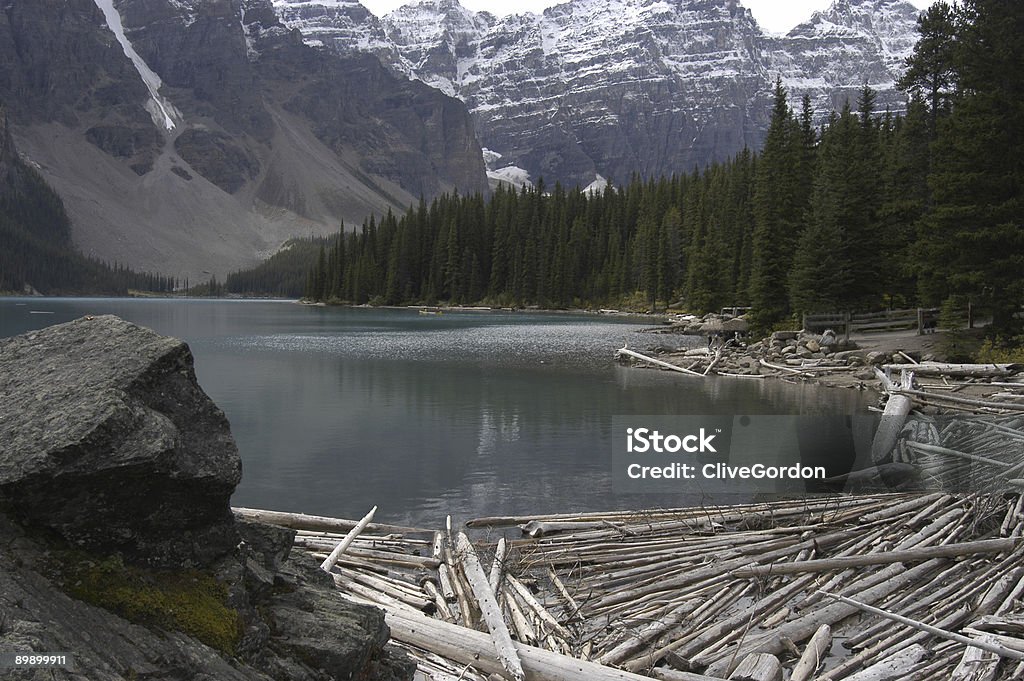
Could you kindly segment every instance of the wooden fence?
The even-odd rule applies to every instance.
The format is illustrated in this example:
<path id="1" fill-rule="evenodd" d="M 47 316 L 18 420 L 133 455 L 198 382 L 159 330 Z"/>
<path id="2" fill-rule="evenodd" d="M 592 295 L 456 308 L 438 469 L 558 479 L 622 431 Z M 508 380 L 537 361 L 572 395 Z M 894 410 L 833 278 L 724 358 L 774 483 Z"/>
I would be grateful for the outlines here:
<path id="1" fill-rule="evenodd" d="M 877 332 L 907 329 L 917 329 L 918 336 L 936 328 L 939 312 L 939 308 L 916 308 L 914 309 L 892 310 L 873 313 L 839 313 L 803 315 L 803 329 L 812 332 L 821 332 L 828 328 L 834 330 L 837 334 L 841 333 L 848 339 L 852 332 Z"/>

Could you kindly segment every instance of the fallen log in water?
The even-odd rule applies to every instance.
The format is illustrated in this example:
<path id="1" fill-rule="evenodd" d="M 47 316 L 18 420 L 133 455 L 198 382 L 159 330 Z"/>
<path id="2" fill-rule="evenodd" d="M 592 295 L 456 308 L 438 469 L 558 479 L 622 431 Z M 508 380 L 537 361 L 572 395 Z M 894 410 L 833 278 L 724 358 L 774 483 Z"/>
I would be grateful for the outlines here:
<path id="1" fill-rule="evenodd" d="M 926 376 L 945 376 L 963 378 L 978 378 L 1008 376 L 1014 375 L 1024 370 L 1024 365 L 1018 364 L 957 364 L 930 362 L 923 362 L 910 364 L 887 364 L 883 366 L 884 370 L 893 372 L 912 371 L 919 375 Z"/>
<path id="2" fill-rule="evenodd" d="M 980 407 L 995 410 L 1018 412 L 1024 412 L 1024 405 L 1012 404 L 990 400 L 967 398 L 924 391 L 913 389 L 904 389 L 900 388 L 898 392 L 923 398 L 931 402 L 947 402 L 951 405 L 964 405 L 974 407 Z"/>
<path id="3" fill-rule="evenodd" d="M 823 624 L 811 638 L 801 656 L 793 667 L 790 676 L 790 681 L 809 681 L 823 663 L 832 641 L 831 627 L 827 624 Z"/>
<path id="4" fill-rule="evenodd" d="M 233 507 L 232 511 L 239 516 L 246 519 L 298 530 L 319 530 L 348 532 L 357 525 L 358 521 L 306 514 L 237 507 Z M 373 532 L 380 532 L 417 535 L 432 534 L 432 530 L 376 523 L 368 523 L 365 528 Z"/>
<path id="5" fill-rule="evenodd" d="M 623 347 L 616 352 L 616 357 L 625 356 L 630 357 L 670 370 L 698 377 L 703 377 L 703 374 L 659 360 L 655 358 L 649 357 Z"/>
<path id="6" fill-rule="evenodd" d="M 884 374 L 876 368 L 875 372 L 888 396 L 888 399 L 872 444 L 872 461 L 877 465 L 887 460 L 895 447 L 901 432 L 912 407 L 912 402 L 909 397 L 896 391 L 897 386 Z M 905 390 L 913 389 L 913 373 L 905 371 L 901 373 L 900 387 Z"/>

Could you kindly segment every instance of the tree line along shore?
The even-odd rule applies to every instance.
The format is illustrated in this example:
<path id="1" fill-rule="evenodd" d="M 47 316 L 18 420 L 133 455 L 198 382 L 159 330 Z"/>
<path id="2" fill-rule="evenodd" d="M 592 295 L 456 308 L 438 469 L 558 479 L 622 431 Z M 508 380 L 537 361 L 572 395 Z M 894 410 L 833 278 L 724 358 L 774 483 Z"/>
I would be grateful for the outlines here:
<path id="1" fill-rule="evenodd" d="M 816 127 L 808 99 L 794 106 L 782 84 L 777 82 L 769 132 L 760 153 L 744 150 L 731 159 L 691 173 L 656 179 L 637 176 L 595 194 L 542 183 L 518 190 L 499 187 L 490 197 L 452 193 L 411 207 L 403 214 L 367 219 L 360 228 L 311 247 L 315 258 L 301 291 L 311 300 L 363 304 L 472 304 L 653 309 L 677 306 L 696 312 L 748 304 L 756 328 L 768 330 L 798 314 L 913 306 L 961 308 L 969 304 L 990 314 L 999 334 L 1016 333 L 1016 313 L 1024 296 L 1024 233 L 1020 228 L 1022 142 L 1014 131 L 1024 127 L 1015 92 L 1020 90 L 1019 45 L 1024 9 L 1004 3 L 968 2 L 954 7 L 938 2 L 920 17 L 921 37 L 901 84 L 908 96 L 905 112 L 876 111 L 874 91 L 865 86 L 857 99 Z M 226 288 L 242 287 L 243 277 L 232 275 Z M 258 289 L 261 283 L 249 276 L 244 285 Z"/>

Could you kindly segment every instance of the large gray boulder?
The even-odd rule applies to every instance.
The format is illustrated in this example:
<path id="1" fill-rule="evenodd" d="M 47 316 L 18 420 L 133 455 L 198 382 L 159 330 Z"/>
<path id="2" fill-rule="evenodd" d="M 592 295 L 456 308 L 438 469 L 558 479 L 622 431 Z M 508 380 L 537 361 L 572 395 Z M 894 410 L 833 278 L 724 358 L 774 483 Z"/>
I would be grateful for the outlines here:
<path id="1" fill-rule="evenodd" d="M 411 680 L 415 667 L 407 656 L 387 645 L 389 633 L 381 611 L 349 602 L 338 593 L 331 577 L 309 555 L 290 556 L 294 531 L 234 519 L 228 501 L 241 475 L 240 459 L 225 416 L 198 386 L 188 345 L 114 317 L 85 318 L 0 342 L 0 576 L 0 653 L 66 651 L 75 654 L 75 670 L 17 671 L 12 678 L 120 681 L 145 678 L 155 681 L 191 681 L 198 679 L 269 681 Z"/>
<path id="2" fill-rule="evenodd" d="M 113 316 L 84 318 L 0 342 L 0 508 L 23 522 L 52 529 L 71 543 L 92 549 L 119 551 L 131 559 L 155 565 L 204 565 L 233 549 L 238 543 L 228 501 L 241 476 L 241 461 L 224 414 L 197 385 L 190 348 L 182 341 L 164 336 Z"/>

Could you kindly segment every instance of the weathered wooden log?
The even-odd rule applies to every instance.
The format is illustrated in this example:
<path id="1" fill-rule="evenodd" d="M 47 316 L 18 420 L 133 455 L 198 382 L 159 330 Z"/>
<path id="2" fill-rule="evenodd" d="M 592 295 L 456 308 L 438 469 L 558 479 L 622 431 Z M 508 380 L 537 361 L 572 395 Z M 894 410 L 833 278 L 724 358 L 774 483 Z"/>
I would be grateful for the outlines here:
<path id="1" fill-rule="evenodd" d="M 442 563 L 438 568 L 438 577 L 442 595 L 448 603 L 456 603 L 458 599 L 450 574 L 450 570 L 447 564 Z"/>
<path id="2" fill-rule="evenodd" d="M 1020 586 L 1024 577 L 1024 567 L 1009 570 L 1000 576 L 986 592 L 976 608 L 976 615 L 993 615 L 999 612 L 1008 601 L 1014 600 L 1015 587 Z"/>
<path id="3" fill-rule="evenodd" d="M 950 676 L 950 681 L 995 681 L 998 677 L 1001 659 L 998 655 L 983 649 L 971 646 L 966 649 L 958 664 Z M 994 645 L 997 641 L 993 638 L 983 636 L 978 639 Z"/>
<path id="4" fill-rule="evenodd" d="M 847 597 L 836 594 L 827 593 L 826 595 L 861 610 L 887 618 L 936 636 L 986 650 L 1000 656 L 1024 661 L 1024 652 L 1013 650 L 1001 645 L 992 644 L 974 639 L 952 632 L 948 631 L 868 605 Z"/>
<path id="5" fill-rule="evenodd" d="M 504 563 L 506 555 L 506 541 L 504 537 L 500 537 L 497 544 L 494 557 L 488 577 L 488 583 L 493 593 L 498 594 L 500 590 L 500 584 L 504 568 Z"/>
<path id="6" fill-rule="evenodd" d="M 703 675 L 689 672 L 681 671 L 666 667 L 656 667 L 650 671 L 650 677 L 664 681 L 710 681 L 715 677 L 710 677 Z"/>
<path id="7" fill-rule="evenodd" d="M 346 551 L 346 555 L 351 554 L 351 555 L 374 560 L 374 561 L 410 567 L 418 568 L 435 569 L 439 566 L 439 562 L 431 557 L 420 556 L 404 553 L 385 551 L 379 551 L 372 549 L 358 548 L 354 546 L 350 546 Z"/>
<path id="8" fill-rule="evenodd" d="M 972 638 L 979 639 L 989 637 L 995 642 L 1004 646 L 1009 649 L 1024 653 L 1024 638 L 997 633 L 985 632 L 969 627 L 963 627 L 962 632 L 966 634 L 970 634 Z"/>
<path id="9" fill-rule="evenodd" d="M 537 645 L 539 648 L 540 637 L 534 627 L 527 618 L 517 599 L 515 594 L 510 587 L 504 584 L 502 594 L 502 600 L 508 611 L 510 620 L 518 641 L 530 645 Z"/>
<path id="10" fill-rule="evenodd" d="M 890 623 L 886 636 L 878 640 L 855 655 L 844 659 L 841 663 L 816 676 L 817 681 L 832 681 L 836 679 L 843 679 L 865 664 L 869 665 L 878 660 L 880 656 L 891 654 L 893 650 L 926 641 L 929 637 L 928 632 L 909 630 L 905 627 L 894 627 Z M 946 615 L 933 624 L 937 627 L 948 631 L 959 626 L 967 615 L 969 608 L 961 607 Z"/>
<path id="11" fill-rule="evenodd" d="M 832 638 L 831 627 L 827 624 L 823 624 L 813 635 L 799 659 L 792 669 L 789 681 L 809 681 L 818 670 L 830 648 Z"/>
<path id="12" fill-rule="evenodd" d="M 382 592 L 375 588 L 369 587 L 359 583 L 347 576 L 334 572 L 330 574 L 339 589 L 349 595 L 353 595 L 365 601 L 381 607 L 387 606 L 397 608 L 406 611 L 420 613 L 422 609 L 417 605 L 409 604 Z"/>
<path id="13" fill-rule="evenodd" d="M 358 521 L 313 515 L 239 507 L 233 507 L 232 510 L 235 514 L 247 519 L 293 529 L 318 530 L 347 532 L 357 525 Z M 369 523 L 365 529 L 375 532 L 424 535 L 432 536 L 433 530 L 377 523 Z"/>
<path id="14" fill-rule="evenodd" d="M 410 610 L 401 610 L 385 607 L 386 621 L 394 639 L 423 649 L 464 664 L 470 664 L 484 673 L 505 675 L 506 671 L 498 660 L 491 639 L 485 634 L 430 618 Z M 515 647 L 528 681 L 644 681 L 646 677 L 518 643 Z M 687 681 L 723 681 L 702 675 L 692 675 Z"/>
<path id="15" fill-rule="evenodd" d="M 474 596 L 479 604 L 482 616 L 489 630 L 496 654 L 502 666 L 512 677 L 515 681 L 525 681 L 525 675 L 522 665 L 497 601 L 488 583 L 487 577 L 480 564 L 472 545 L 464 533 L 459 532 L 456 539 L 456 547 L 463 570 Z"/>
<path id="16" fill-rule="evenodd" d="M 622 590 L 604 597 L 595 604 L 595 610 L 628 602 L 640 597 L 646 596 L 695 583 L 739 570 L 749 559 L 743 557 L 735 559 L 726 560 L 699 568 L 689 572 L 650 582 L 634 589 Z M 757 554 L 762 561 L 770 561 L 789 556 L 794 552 L 810 547 L 825 549 L 849 537 L 849 533 L 845 530 L 819 535 L 811 540 L 795 543 L 788 543 L 775 550 L 752 549 L 748 546 L 737 547 L 737 551 L 745 555 Z"/>
<path id="17" fill-rule="evenodd" d="M 393 598 L 428 614 L 436 611 L 436 606 L 431 598 L 422 593 L 414 593 L 409 590 L 399 587 L 385 579 L 357 571 L 348 571 L 342 577 L 353 582 L 360 584 L 380 594 Z"/>
<path id="18" fill-rule="evenodd" d="M 785 366 L 772 364 L 767 362 L 763 359 L 759 359 L 760 365 L 773 370 L 809 377 L 813 377 L 813 374 L 800 370 Z"/>
<path id="19" fill-rule="evenodd" d="M 757 653 L 752 653 L 743 658 L 733 673 L 727 678 L 731 681 L 783 681 L 783 668 L 777 657 L 771 654 Z"/>
<path id="20" fill-rule="evenodd" d="M 996 553 L 1013 550 L 1022 540 L 1016 538 L 1002 538 L 906 550 L 794 562 L 738 568 L 729 573 L 732 577 L 741 578 L 774 576 L 810 572 L 824 572 L 871 565 L 880 565 L 928 560 L 935 558 L 952 557 L 984 553 Z"/>
<path id="21" fill-rule="evenodd" d="M 876 464 L 886 461 L 896 445 L 901 431 L 912 407 L 912 400 L 905 395 L 894 391 L 895 387 L 888 377 L 876 368 L 875 372 L 888 395 L 888 399 L 872 443 L 872 461 Z M 901 375 L 901 388 L 908 390 L 913 388 L 913 372 L 904 371 Z"/>
<path id="22" fill-rule="evenodd" d="M 684 657 L 689 657 L 700 651 L 729 633 L 740 630 L 748 623 L 754 621 L 765 613 L 773 611 L 813 582 L 814 576 L 805 576 L 794 579 L 791 583 L 762 599 L 757 599 L 747 608 L 724 620 L 708 626 L 692 634 L 678 639 L 652 652 L 648 657 L 647 666 L 668 654 L 676 651 Z M 627 668 L 633 671 L 638 671 L 644 668 L 644 661 L 627 664 Z"/>
<path id="23" fill-rule="evenodd" d="M 372 520 L 378 507 L 375 505 L 347 534 L 321 565 L 322 570 L 329 572 L 337 562 L 341 555 L 345 552 L 355 539 Z"/>
<path id="24" fill-rule="evenodd" d="M 687 601 L 675 607 L 659 619 L 652 622 L 636 633 L 630 632 L 626 640 L 599 656 L 596 660 L 599 664 L 615 665 L 632 656 L 643 649 L 649 642 L 657 640 L 662 635 L 680 624 L 695 608 L 695 602 Z"/>
<path id="25" fill-rule="evenodd" d="M 1024 369 L 1024 365 L 1016 364 L 965 364 L 926 362 L 914 364 L 887 364 L 882 366 L 884 370 L 893 372 L 912 371 L 919 375 L 960 377 L 965 378 L 997 377 L 1014 375 Z"/>
<path id="26" fill-rule="evenodd" d="M 523 534 L 535 538 L 544 537 L 559 532 L 573 532 L 588 529 L 600 529 L 608 526 L 606 521 L 581 522 L 579 521 L 542 521 L 534 520 L 525 524 L 520 528 Z"/>
<path id="27" fill-rule="evenodd" d="M 424 592 L 434 601 L 437 613 L 445 620 L 451 622 L 455 622 L 456 618 L 444 596 L 440 592 L 433 582 L 429 581 L 425 581 L 423 585 Z"/>
<path id="28" fill-rule="evenodd" d="M 623 355 L 637 359 L 664 368 L 686 374 L 699 377 L 704 377 L 700 373 L 681 367 L 650 357 L 641 354 L 625 348 L 625 347 L 616 351 L 616 357 Z"/>
<path id="29" fill-rule="evenodd" d="M 967 453 L 936 445 L 911 441 L 907 443 L 909 447 L 919 452 L 944 455 L 1003 468 L 1010 468 L 1013 464 L 974 454 Z"/>
<path id="30" fill-rule="evenodd" d="M 722 354 L 722 349 L 720 346 L 715 353 L 715 356 L 705 369 L 702 375 L 707 376 L 712 370 L 715 365 L 720 361 Z"/>
<path id="31" fill-rule="evenodd" d="M 558 622 L 519 579 L 510 574 L 507 577 L 508 584 L 517 594 L 525 605 L 531 609 L 546 627 L 549 632 L 553 632 L 564 639 L 568 639 L 573 636 L 562 624 Z"/>
<path id="32" fill-rule="evenodd" d="M 657 521 L 671 521 L 667 529 L 685 527 L 691 519 L 712 520 L 720 523 L 745 520 L 754 514 L 769 514 L 773 518 L 780 518 L 789 515 L 800 515 L 825 510 L 836 512 L 842 507 L 853 509 L 874 505 L 880 508 L 889 508 L 892 499 L 902 499 L 907 495 L 898 493 L 882 493 L 853 498 L 844 497 L 840 506 L 835 498 L 816 501 L 804 499 L 793 501 L 762 502 L 727 506 L 716 506 L 671 508 L 654 511 L 623 511 L 511 516 L 497 516 L 477 518 L 466 522 L 466 527 L 473 528 L 511 526 L 521 525 L 533 520 L 586 521 L 608 520 L 615 522 L 651 523 Z"/>
<path id="33" fill-rule="evenodd" d="M 557 592 L 564 601 L 569 611 L 569 615 L 568 619 L 583 619 L 579 613 L 580 607 L 552 567 L 548 567 L 549 577 Z"/>
<path id="34" fill-rule="evenodd" d="M 928 655 L 928 650 L 918 643 L 896 652 L 884 659 L 859 672 L 848 677 L 846 681 L 895 681 L 907 678 L 911 669 L 922 659 Z"/>
<path id="35" fill-rule="evenodd" d="M 756 636 L 749 636 L 734 649 L 726 649 L 711 657 L 708 674 L 723 676 L 727 670 L 731 659 L 740 658 L 752 652 L 763 652 L 778 654 L 784 650 L 783 637 L 798 643 L 811 637 L 822 624 L 834 625 L 858 611 L 856 606 L 842 602 L 817 609 L 798 619 L 786 623 L 772 631 Z M 933 571 L 939 565 L 936 559 L 907 570 L 900 564 L 889 565 L 870 577 L 874 585 L 859 592 L 863 601 L 874 602 L 917 582 Z"/>
<path id="36" fill-rule="evenodd" d="M 953 404 L 960 404 L 964 405 L 1009 411 L 1015 411 L 1020 412 L 1024 411 L 1024 405 L 1006 403 L 997 401 L 968 398 L 929 392 L 914 389 L 908 390 L 899 389 L 901 393 L 917 396 L 931 401 L 946 402 Z"/>

